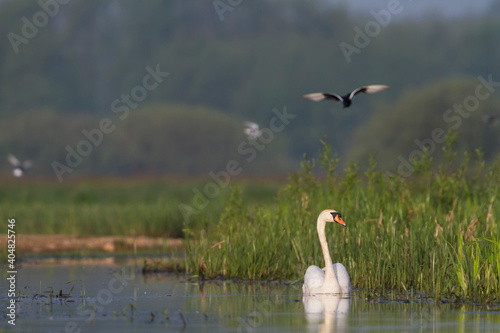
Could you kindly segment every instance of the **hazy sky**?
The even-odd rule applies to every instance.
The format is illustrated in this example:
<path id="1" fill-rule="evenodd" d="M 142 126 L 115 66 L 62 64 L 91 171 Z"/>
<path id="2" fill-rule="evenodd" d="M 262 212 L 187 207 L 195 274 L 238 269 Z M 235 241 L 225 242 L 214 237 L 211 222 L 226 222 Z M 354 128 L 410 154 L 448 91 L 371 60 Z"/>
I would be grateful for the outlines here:
<path id="1" fill-rule="evenodd" d="M 453 17 L 462 16 L 468 14 L 481 14 L 489 7 L 494 0 L 481 0 L 477 1 L 469 0 L 466 1 L 462 0 L 399 0 L 404 9 L 404 11 L 397 17 L 420 17 L 422 14 L 435 13 L 448 17 Z M 343 4 L 356 13 L 362 12 L 369 13 L 371 9 L 378 10 L 386 8 L 389 1 L 399 1 L 397 0 L 372 0 L 368 1 L 364 0 L 325 0 L 328 2 L 335 4 Z"/>

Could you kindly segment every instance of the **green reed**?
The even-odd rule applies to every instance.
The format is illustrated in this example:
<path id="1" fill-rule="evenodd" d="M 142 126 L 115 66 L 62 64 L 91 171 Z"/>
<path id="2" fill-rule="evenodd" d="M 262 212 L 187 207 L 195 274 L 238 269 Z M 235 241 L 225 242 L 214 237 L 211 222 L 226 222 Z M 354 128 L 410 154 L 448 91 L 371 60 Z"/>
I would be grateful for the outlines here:
<path id="1" fill-rule="evenodd" d="M 179 208 L 180 204 L 192 205 L 195 189 L 202 189 L 209 180 L 201 179 L 197 180 L 151 179 L 108 179 L 67 181 L 62 183 L 24 179 L 10 179 L 3 181 L 0 187 L 0 210 L 6 218 L 16 218 L 16 234 L 70 234 L 82 236 L 103 236 L 107 235 L 128 236 L 141 235 L 163 237 L 183 237 L 185 228 L 203 228 L 216 223 L 224 210 L 224 205 L 229 195 L 229 189 L 221 189 L 221 194 L 210 201 L 202 212 L 193 217 L 187 226 Z M 259 204 L 261 200 L 271 199 L 279 187 L 278 182 L 253 182 L 243 181 L 242 185 L 246 191 L 245 200 L 251 204 Z"/>
<path id="2" fill-rule="evenodd" d="M 238 186 L 234 188 L 218 225 L 196 232 L 191 231 L 188 247 L 187 268 L 189 272 L 204 278 L 224 277 L 256 280 L 267 279 L 283 279 L 296 280 L 302 278 L 307 267 L 312 264 L 323 267 L 324 263 L 316 230 L 316 219 L 320 211 L 329 207 L 341 212 L 347 224 L 346 228 L 328 223 L 326 231 L 332 260 L 345 264 L 354 287 L 373 293 L 384 293 L 395 290 L 400 293 L 440 296 L 451 296 L 464 300 L 486 300 L 499 297 L 500 261 L 497 218 L 500 213 L 500 206 L 496 201 L 500 191 L 500 158 L 487 169 L 480 151 L 476 152 L 474 164 L 470 155 L 466 154 L 461 162 L 456 161 L 457 155 L 452 149 L 456 137 L 450 133 L 443 148 L 447 160 L 441 165 L 435 167 L 432 158 L 426 151 L 415 165 L 413 175 L 406 177 L 377 171 L 375 158 L 371 158 L 367 170 L 361 172 L 358 166 L 351 162 L 342 172 L 338 172 L 339 159 L 331 154 L 330 146 L 324 144 L 322 153 L 317 161 L 305 158 L 302 164 L 302 171 L 291 174 L 287 186 L 280 190 L 272 205 L 247 207 Z"/>

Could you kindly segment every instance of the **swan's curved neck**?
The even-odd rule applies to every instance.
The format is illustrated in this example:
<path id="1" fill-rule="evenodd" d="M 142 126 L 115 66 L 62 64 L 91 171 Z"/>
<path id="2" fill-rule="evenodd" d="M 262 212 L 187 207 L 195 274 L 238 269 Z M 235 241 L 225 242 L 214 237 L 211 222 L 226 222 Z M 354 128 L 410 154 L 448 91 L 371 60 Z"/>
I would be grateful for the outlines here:
<path id="1" fill-rule="evenodd" d="M 339 288 L 339 284 L 334 272 L 333 263 L 330 255 L 327 241 L 325 231 L 326 223 L 324 219 L 318 218 L 317 225 L 317 230 L 322 250 L 325 261 L 325 278 L 323 287 L 328 287 L 329 284 L 334 288 Z"/>

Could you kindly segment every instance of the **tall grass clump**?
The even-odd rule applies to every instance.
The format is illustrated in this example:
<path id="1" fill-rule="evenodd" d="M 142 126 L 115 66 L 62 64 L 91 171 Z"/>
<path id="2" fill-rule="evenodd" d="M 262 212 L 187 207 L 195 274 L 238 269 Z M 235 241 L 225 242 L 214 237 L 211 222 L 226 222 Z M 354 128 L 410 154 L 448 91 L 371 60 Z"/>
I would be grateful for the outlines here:
<path id="1" fill-rule="evenodd" d="M 389 290 L 423 295 L 446 296 L 483 300 L 500 296 L 500 247 L 496 217 L 500 215 L 500 206 L 496 202 L 500 189 L 500 158 L 487 169 L 480 151 L 475 152 L 475 160 L 467 153 L 460 162 L 452 148 L 456 135 L 449 133 L 443 148 L 446 158 L 445 164 L 436 166 L 427 152 L 416 162 L 413 174 L 408 177 L 378 171 L 375 158 L 371 156 L 368 168 L 362 172 L 355 163 L 350 163 L 343 171 L 339 170 L 339 159 L 332 155 L 330 147 L 324 143 L 322 152 L 316 161 L 304 156 L 300 171 L 292 174 L 287 185 L 279 191 L 273 205 L 246 207 L 239 187 L 234 188 L 218 225 L 195 233 L 188 246 L 187 265 L 189 272 L 205 278 L 223 277 L 228 278 L 301 280 L 309 264 L 324 267 L 324 262 L 316 230 L 316 218 L 324 208 L 332 208 L 342 213 L 346 228 L 328 224 L 326 231 L 331 255 L 334 261 L 343 263 L 349 272 L 353 287 L 372 293 L 383 293 Z"/>

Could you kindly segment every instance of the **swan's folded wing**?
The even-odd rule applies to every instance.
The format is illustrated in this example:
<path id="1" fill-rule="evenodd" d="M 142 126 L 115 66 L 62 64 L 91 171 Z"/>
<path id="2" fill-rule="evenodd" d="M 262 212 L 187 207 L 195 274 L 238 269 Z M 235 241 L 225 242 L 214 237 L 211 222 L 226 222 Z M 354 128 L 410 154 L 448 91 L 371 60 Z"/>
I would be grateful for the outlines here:
<path id="1" fill-rule="evenodd" d="M 303 293 L 305 294 L 309 294 L 318 289 L 322 287 L 325 276 L 325 275 L 324 271 L 317 266 L 313 265 L 310 265 L 307 270 L 304 278 Z"/>
<path id="2" fill-rule="evenodd" d="M 334 271 L 341 289 L 347 293 L 351 290 L 350 279 L 347 271 L 344 265 L 340 263 L 336 263 L 333 265 Z"/>

